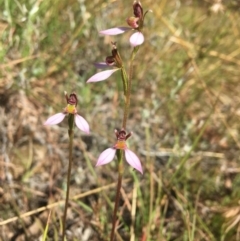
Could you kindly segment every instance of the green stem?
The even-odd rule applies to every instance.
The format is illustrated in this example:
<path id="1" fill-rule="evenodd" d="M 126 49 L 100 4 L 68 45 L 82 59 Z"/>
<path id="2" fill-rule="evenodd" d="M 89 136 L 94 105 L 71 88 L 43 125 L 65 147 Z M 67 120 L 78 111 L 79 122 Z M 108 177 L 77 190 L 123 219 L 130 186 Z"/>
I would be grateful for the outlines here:
<path id="1" fill-rule="evenodd" d="M 124 106 L 124 114 L 123 118 L 122 127 L 124 129 L 126 129 L 127 121 L 129 110 L 130 105 L 131 87 L 132 76 L 133 68 L 133 62 L 136 54 L 139 48 L 140 47 L 135 47 L 132 52 L 130 61 L 130 65 L 128 77 L 124 67 L 121 68 L 121 70 L 123 85 L 125 101 Z M 114 241 L 115 228 L 116 224 L 117 212 L 119 204 L 121 186 L 122 186 L 123 166 L 123 150 L 117 150 L 118 166 L 118 177 L 117 188 L 116 193 L 114 211 L 113 210 L 112 228 L 110 237 L 110 241 Z"/>
<path id="2" fill-rule="evenodd" d="M 127 74 L 126 71 L 124 67 L 121 68 L 121 72 L 123 84 L 124 95 L 126 99 L 126 97 L 128 88 Z"/>
<path id="3" fill-rule="evenodd" d="M 125 97 L 124 114 L 122 125 L 122 128 L 125 129 L 126 129 L 128 115 L 129 113 L 130 102 L 131 92 L 132 80 L 133 66 L 133 62 L 135 58 L 137 52 L 139 48 L 139 46 L 136 47 L 135 46 L 132 52 L 130 62 L 129 73 L 128 78 L 126 77 L 128 80 L 127 85 L 127 89 Z"/>
<path id="4" fill-rule="evenodd" d="M 63 224 L 62 237 L 62 241 L 66 240 L 65 239 L 66 225 L 67 211 L 69 199 L 70 183 L 71 171 L 72 163 L 72 159 L 73 141 L 73 125 L 74 115 L 69 115 L 69 128 L 68 132 L 69 136 L 69 161 L 67 177 L 67 186 L 66 195 L 64 211 Z"/>
<path id="5" fill-rule="evenodd" d="M 126 71 L 124 67 L 122 67 L 121 70 L 123 84 L 124 96 L 124 114 L 123 119 L 122 128 L 126 129 L 126 123 L 128 112 L 127 108 L 128 108 L 129 104 L 128 106 L 128 97 L 127 99 L 128 95 L 129 84 L 128 77 Z"/>
<path id="6" fill-rule="evenodd" d="M 115 198 L 115 202 L 113 215 L 112 222 L 112 228 L 110 237 L 110 241 L 113 241 L 114 239 L 115 230 L 117 214 L 118 206 L 119 206 L 120 192 L 122 184 L 123 168 L 123 150 L 117 150 L 118 166 L 118 178 L 116 194 Z"/>

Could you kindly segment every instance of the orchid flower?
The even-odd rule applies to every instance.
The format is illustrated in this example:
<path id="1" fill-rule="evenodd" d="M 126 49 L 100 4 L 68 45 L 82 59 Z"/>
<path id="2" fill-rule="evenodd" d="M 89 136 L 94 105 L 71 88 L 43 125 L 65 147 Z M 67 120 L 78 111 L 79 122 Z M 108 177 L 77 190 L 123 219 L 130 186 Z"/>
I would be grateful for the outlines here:
<path id="1" fill-rule="evenodd" d="M 138 171 L 142 174 L 143 174 L 142 166 L 140 161 L 136 154 L 127 148 L 126 141 L 131 135 L 131 133 L 130 133 L 126 135 L 126 133 L 124 129 L 123 129 L 119 131 L 115 130 L 115 133 L 117 138 L 117 142 L 114 146 L 107 149 L 101 153 L 97 161 L 96 167 L 97 166 L 104 165 L 111 162 L 113 159 L 118 149 L 123 150 L 125 153 L 125 158 L 129 165 L 136 169 Z"/>
<path id="2" fill-rule="evenodd" d="M 107 70 L 102 71 L 94 75 L 87 80 L 87 83 L 93 82 L 97 82 L 105 80 L 110 77 L 113 73 L 121 69 L 122 65 L 122 62 L 119 54 L 117 50 L 116 43 L 113 43 L 112 41 L 112 47 L 113 47 L 112 51 L 112 55 L 107 57 L 106 58 L 105 62 L 94 63 L 96 64 L 94 65 L 98 68 L 114 67 L 113 69 Z"/>
<path id="3" fill-rule="evenodd" d="M 143 10 L 140 2 L 138 1 L 134 1 L 133 5 L 133 9 L 134 17 L 130 17 L 126 20 L 128 24 L 131 27 L 117 27 L 105 30 L 100 31 L 100 34 L 107 35 L 116 35 L 121 34 L 127 31 L 131 30 L 135 30 L 138 32 L 133 33 L 129 39 L 131 46 L 135 47 L 142 44 L 144 41 L 144 35 L 142 34 L 142 30 L 144 22 L 144 18 L 146 14 L 149 11 L 146 11 L 143 15 Z"/>
<path id="4" fill-rule="evenodd" d="M 77 97 L 75 93 L 71 93 L 69 97 L 68 96 L 66 92 L 65 91 L 65 95 L 67 102 L 68 103 L 66 108 L 64 108 L 63 112 L 55 114 L 47 119 L 44 124 L 45 125 L 53 125 L 58 124 L 61 122 L 62 122 L 66 115 L 71 114 L 69 115 L 74 115 L 74 120 L 77 127 L 81 130 L 86 133 L 89 133 L 89 125 L 87 121 L 81 116 L 77 114 L 76 105 L 77 107 L 77 101 L 78 103 Z"/>

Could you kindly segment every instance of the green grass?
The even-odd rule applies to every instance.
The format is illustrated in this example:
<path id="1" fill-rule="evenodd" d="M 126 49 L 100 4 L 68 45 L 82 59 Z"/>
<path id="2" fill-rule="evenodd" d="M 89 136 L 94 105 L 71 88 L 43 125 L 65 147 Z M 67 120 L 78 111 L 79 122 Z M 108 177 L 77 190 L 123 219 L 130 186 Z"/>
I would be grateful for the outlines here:
<path id="1" fill-rule="evenodd" d="M 214 1 L 165 1 L 141 0 L 144 9 L 152 9 L 154 13 L 148 13 L 145 20 L 145 41 L 139 50 L 134 64 L 133 79 L 133 89 L 128 130 L 134 133 L 129 142 L 131 149 L 139 155 L 144 168 L 143 177 L 133 171 L 126 164 L 124 177 L 129 179 L 124 183 L 119 210 L 119 220 L 116 240 L 166 241 L 199 240 L 234 241 L 239 239 L 239 216 L 240 178 L 239 171 L 240 137 L 239 106 L 240 26 L 239 1 L 223 1 L 224 12 L 215 13 L 210 11 Z M 63 92 L 75 91 L 79 97 L 78 111 L 90 122 L 91 136 L 85 136 L 79 131 L 75 131 L 73 170 L 71 180 L 71 197 L 116 182 L 116 162 L 102 167 L 94 168 L 99 153 L 115 143 L 114 129 L 121 126 L 123 101 L 121 79 L 117 73 L 105 81 L 93 84 L 86 84 L 86 80 L 97 71 L 92 63 L 102 61 L 111 54 L 111 41 L 116 41 L 121 55 L 126 62 L 129 57 L 128 33 L 114 38 L 99 36 L 98 30 L 125 25 L 125 19 L 132 15 L 132 7 L 129 1 L 97 1 L 58 0 L 48 1 L 0 0 L 0 143 L 1 149 L 0 170 L 0 240 L 33 240 L 43 236 L 45 240 L 59 240 L 61 221 L 63 210 L 62 204 L 51 207 L 51 214 L 48 220 L 49 210 L 41 211 L 20 219 L 1 224 L 4 221 L 63 199 L 66 183 L 68 140 L 65 122 L 53 128 L 46 128 L 41 124 L 52 114 L 61 111 L 65 104 Z M 67 226 L 67 240 L 108 240 L 111 227 L 111 219 L 115 194 L 115 186 L 101 191 L 96 191 L 70 203 Z"/>

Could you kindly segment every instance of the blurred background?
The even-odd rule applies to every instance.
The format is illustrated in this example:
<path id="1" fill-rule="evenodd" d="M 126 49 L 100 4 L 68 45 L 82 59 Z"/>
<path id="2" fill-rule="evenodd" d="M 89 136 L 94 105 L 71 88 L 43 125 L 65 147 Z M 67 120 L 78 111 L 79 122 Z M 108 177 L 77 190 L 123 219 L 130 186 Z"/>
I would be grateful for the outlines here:
<path id="1" fill-rule="evenodd" d="M 240 25 L 240 0 L 141 0 L 143 11 L 150 9 L 154 12 L 146 15 L 144 28 L 145 42 L 140 48 L 134 63 L 132 99 L 127 131 L 134 133 L 127 145 L 140 157 L 145 173 L 141 176 L 126 164 L 120 205 L 116 240 L 163 241 L 201 240 L 232 241 L 240 240 L 240 168 L 239 164 L 240 148 Z M 66 105 L 64 91 L 77 93 L 79 99 L 78 112 L 90 123 L 91 135 L 86 135 L 76 128 L 74 142 L 74 155 L 70 194 L 73 198 L 69 205 L 67 225 L 67 240 L 97 241 L 109 239 L 117 173 L 116 161 L 95 169 L 96 159 L 100 153 L 115 142 L 114 129 L 121 127 L 123 102 L 121 76 L 117 72 L 106 81 L 86 84 L 86 80 L 97 71 L 93 63 L 105 60 L 111 53 L 111 40 L 116 42 L 127 69 L 130 56 L 129 33 L 112 37 L 100 36 L 98 31 L 118 26 L 127 26 L 126 19 L 132 15 L 132 1 L 96 0 L 0 0 L 0 172 L 0 241 L 42 240 L 45 228 L 49 224 L 46 240 L 60 240 L 61 219 L 63 214 L 63 201 L 65 196 L 68 161 L 68 143 L 67 120 L 56 126 L 43 126 L 44 121 L 50 116 L 61 111 Z M 47 209 L 38 209 L 49 205 Z"/>

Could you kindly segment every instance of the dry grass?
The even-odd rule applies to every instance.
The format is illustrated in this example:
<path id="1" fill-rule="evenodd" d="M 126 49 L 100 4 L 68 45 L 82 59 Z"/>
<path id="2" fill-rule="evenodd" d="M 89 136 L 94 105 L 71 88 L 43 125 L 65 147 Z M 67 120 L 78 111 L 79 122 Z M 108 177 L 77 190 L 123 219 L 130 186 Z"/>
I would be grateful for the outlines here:
<path id="1" fill-rule="evenodd" d="M 144 175 L 140 176 L 125 165 L 125 181 L 123 185 L 119 213 L 117 240 L 165 241 L 211 241 L 240 241 L 240 169 L 239 162 L 240 146 L 239 125 L 240 107 L 240 29 L 239 0 L 224 1 L 220 4 L 212 0 L 158 1 L 146 0 L 141 2 L 145 9 L 152 9 L 153 13 L 147 15 L 144 30 L 146 41 L 139 51 L 134 68 L 133 90 L 128 131 L 135 132 L 129 144 L 140 157 L 144 168 Z M 63 91 L 76 91 L 79 97 L 79 111 L 90 123 L 91 135 L 87 136 L 76 130 L 74 142 L 74 159 L 71 186 L 71 201 L 68 214 L 67 229 L 67 240 L 108 240 L 110 230 L 116 178 L 116 163 L 95 169 L 96 159 L 100 152 L 114 143 L 114 129 L 120 127 L 122 100 L 120 75 L 115 75 L 106 81 L 94 84 L 85 84 L 86 80 L 96 71 L 91 63 L 104 60 L 111 50 L 110 41 L 115 39 L 125 61 L 129 56 L 128 34 L 111 38 L 99 36 L 98 30 L 124 25 L 126 18 L 132 14 L 130 1 L 105 1 L 57 0 L 23 1 L 0 0 L 0 31 L 1 35 L 0 56 L 0 148 L 0 241 L 42 240 L 48 223 L 47 240 L 59 240 L 66 180 L 68 153 L 68 138 L 66 124 L 45 128 L 42 123 L 52 114 L 61 110 L 65 105 Z"/>

